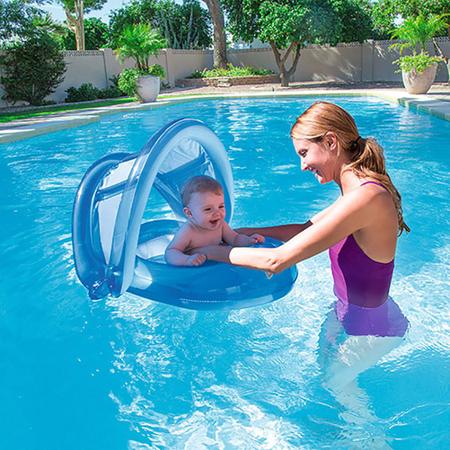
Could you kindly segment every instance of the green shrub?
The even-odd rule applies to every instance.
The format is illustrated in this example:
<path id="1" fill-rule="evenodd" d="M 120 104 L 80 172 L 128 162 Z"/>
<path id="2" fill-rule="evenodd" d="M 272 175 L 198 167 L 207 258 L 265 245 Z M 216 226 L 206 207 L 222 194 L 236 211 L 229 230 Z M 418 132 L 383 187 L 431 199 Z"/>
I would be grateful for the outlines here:
<path id="1" fill-rule="evenodd" d="M 136 68 L 127 68 L 129 69 L 124 69 L 121 73 L 119 77 L 118 86 L 120 90 L 124 92 L 129 96 L 136 96 L 136 85 L 138 77 L 142 75 L 143 71 Z"/>
<path id="2" fill-rule="evenodd" d="M 253 67 L 247 66 L 233 66 L 232 64 L 228 64 L 226 68 L 203 69 L 203 70 L 193 72 L 189 78 L 203 78 L 226 77 L 233 77 L 256 76 L 269 75 L 274 73 L 272 71 L 265 69 L 258 69 Z"/>
<path id="3" fill-rule="evenodd" d="M 430 56 L 427 52 L 422 52 L 415 55 L 403 56 L 393 62 L 398 65 L 402 71 L 406 72 L 410 72 L 414 70 L 419 74 L 424 72 L 427 68 L 442 61 L 442 58 L 434 56 Z"/>
<path id="4" fill-rule="evenodd" d="M 117 98 L 122 96 L 125 94 L 116 86 L 110 86 L 110 87 L 100 90 L 99 93 L 98 98 L 102 99 L 106 99 Z"/>
<path id="5" fill-rule="evenodd" d="M 91 83 L 83 83 L 79 88 L 71 87 L 66 90 L 67 94 L 68 94 L 65 100 L 65 102 L 69 103 L 74 102 L 91 101 L 99 98 L 100 90 L 92 85 Z"/>
<path id="6" fill-rule="evenodd" d="M 161 65 L 157 64 L 153 64 L 155 65 L 150 66 L 148 72 L 148 74 L 155 76 L 162 78 L 160 79 L 165 78 L 165 72 L 164 68 Z"/>
<path id="7" fill-rule="evenodd" d="M 25 101 L 32 105 L 42 105 L 46 96 L 50 95 L 63 80 L 66 67 L 63 55 L 57 43 L 49 34 L 40 33 L 31 36 L 21 42 L 16 42 L 6 49 L 0 61 L 3 67 L 3 75 L 1 79 L 5 92 L 3 99 L 14 104 L 18 101 Z"/>
<path id="8" fill-rule="evenodd" d="M 130 96 L 134 96 L 137 94 L 136 90 L 136 86 L 138 77 L 148 75 L 158 76 L 162 79 L 165 75 L 165 71 L 163 67 L 157 64 L 150 66 L 148 70 L 141 70 L 137 68 L 132 68 L 124 69 L 121 73 L 119 77 L 118 84 L 118 88 L 126 94 Z"/>

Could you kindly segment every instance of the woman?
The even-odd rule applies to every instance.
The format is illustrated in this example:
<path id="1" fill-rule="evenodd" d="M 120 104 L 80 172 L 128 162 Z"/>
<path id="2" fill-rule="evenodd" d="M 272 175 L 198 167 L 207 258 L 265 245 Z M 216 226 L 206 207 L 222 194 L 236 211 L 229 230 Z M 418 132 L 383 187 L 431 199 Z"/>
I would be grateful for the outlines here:
<path id="1" fill-rule="evenodd" d="M 210 246 L 195 250 L 206 254 L 211 259 L 262 270 L 272 273 L 277 273 L 292 265 L 329 249 L 334 285 L 334 291 L 338 299 L 335 312 L 349 334 L 356 335 L 397 336 L 405 334 L 407 322 L 394 302 L 387 302 L 394 265 L 394 259 L 398 234 L 409 230 L 403 219 L 400 195 L 386 171 L 383 150 L 374 138 L 362 138 L 351 115 L 337 105 L 326 102 L 315 102 L 299 117 L 291 129 L 291 135 L 295 149 L 301 160 L 301 169 L 313 172 L 319 182 L 323 184 L 333 181 L 339 185 L 342 195 L 331 206 L 316 215 L 304 224 L 293 224 L 262 228 L 247 228 L 239 231 L 247 234 L 258 233 L 284 241 L 283 245 L 275 249 L 257 248 L 233 248 L 221 246 Z M 362 308 L 370 308 L 372 313 L 361 318 L 358 314 Z M 394 314 L 400 320 L 386 321 L 385 317 Z"/>
<path id="2" fill-rule="evenodd" d="M 323 323 L 318 346 L 319 358 L 323 371 L 325 386 L 344 408 L 342 416 L 348 426 L 342 432 L 349 442 L 363 442 L 367 431 L 371 448 L 386 448 L 386 438 L 378 419 L 371 409 L 368 395 L 358 386 L 357 376 L 368 369 L 401 343 L 408 327 L 408 322 L 398 306 L 388 295 L 394 266 L 394 259 L 398 234 L 409 230 L 403 219 L 400 195 L 386 172 L 383 150 L 373 138 L 361 138 L 352 117 L 336 104 L 317 101 L 298 118 L 291 131 L 294 147 L 300 158 L 302 170 L 312 171 L 321 185 L 333 181 L 339 185 L 342 194 L 335 203 L 303 224 L 294 224 L 263 228 L 247 228 L 238 231 L 245 234 L 260 233 L 286 242 L 276 249 L 254 248 L 233 248 L 221 246 L 210 246 L 197 250 L 205 253 L 208 258 L 276 273 L 296 263 L 329 249 L 335 292 L 337 301 Z"/>
<path id="3" fill-rule="evenodd" d="M 386 438 L 376 415 L 372 412 L 367 394 L 358 385 L 356 378 L 401 343 L 408 327 L 408 322 L 398 306 L 389 296 L 398 234 L 409 230 L 403 219 L 400 195 L 386 172 L 383 150 L 374 138 L 362 138 L 352 117 L 337 105 L 326 102 L 315 102 L 297 120 L 291 130 L 294 147 L 301 160 L 301 169 L 312 171 L 321 185 L 333 181 L 338 184 L 342 195 L 330 206 L 303 224 L 293 224 L 262 228 L 246 228 L 238 231 L 245 234 L 258 233 L 284 241 L 283 245 L 275 249 L 257 248 L 233 248 L 222 246 L 210 246 L 195 250 L 211 259 L 276 273 L 292 265 L 329 249 L 336 301 L 323 323 L 318 346 L 319 358 L 323 371 L 324 385 L 344 408 L 342 416 L 348 426 L 343 433 L 351 443 L 355 441 L 354 430 L 363 430 L 356 440 L 363 442 L 362 435 L 368 430 L 372 449 L 375 443 L 385 449 Z"/>

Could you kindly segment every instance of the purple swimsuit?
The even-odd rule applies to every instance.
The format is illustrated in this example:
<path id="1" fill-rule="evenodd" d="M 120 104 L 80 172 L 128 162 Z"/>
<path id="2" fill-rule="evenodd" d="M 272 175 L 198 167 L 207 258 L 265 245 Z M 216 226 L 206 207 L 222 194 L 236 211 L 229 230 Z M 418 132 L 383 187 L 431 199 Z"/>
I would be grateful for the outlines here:
<path id="1" fill-rule="evenodd" d="M 342 323 L 348 335 L 404 336 L 409 323 L 398 306 L 389 296 L 389 292 L 394 266 L 394 260 L 387 263 L 380 263 L 367 256 L 359 246 L 353 236 L 352 234 L 330 248 L 329 252 L 334 283 L 334 292 L 338 300 L 336 304 L 336 313 L 338 318 Z M 370 181 L 360 185 L 375 184 L 384 187 L 382 184 Z"/>

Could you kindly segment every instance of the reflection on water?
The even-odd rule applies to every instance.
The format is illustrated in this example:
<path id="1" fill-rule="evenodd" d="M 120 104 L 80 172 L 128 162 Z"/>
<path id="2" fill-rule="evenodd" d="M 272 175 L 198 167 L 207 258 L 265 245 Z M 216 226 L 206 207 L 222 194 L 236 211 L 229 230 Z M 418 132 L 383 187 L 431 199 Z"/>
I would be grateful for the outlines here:
<path id="1" fill-rule="evenodd" d="M 303 221 L 331 202 L 339 193 L 331 186 L 318 186 L 313 177 L 302 173 L 288 136 L 291 122 L 313 99 L 268 99 L 260 100 L 197 101 L 141 113 L 105 117 L 101 122 L 1 146 L 0 169 L 3 184 L 0 190 L 1 237 L 0 312 L 0 448 L 36 450 L 122 449 L 261 449 L 374 448 L 374 442 L 397 449 L 436 449 L 448 447 L 450 352 L 448 294 L 450 288 L 448 190 L 450 184 L 449 155 L 450 127 L 447 122 L 407 111 L 390 104 L 357 99 L 333 99 L 355 115 L 363 136 L 376 134 L 385 146 L 390 174 L 402 194 L 406 219 L 413 232 L 400 238 L 391 294 L 411 323 L 407 336 L 396 348 L 395 339 L 344 336 L 340 324 L 328 317 L 332 283 L 327 255 L 322 254 L 299 265 L 299 277 L 291 295 L 270 305 L 227 313 L 194 313 L 127 295 L 93 304 L 74 276 L 70 237 L 72 204 L 79 181 L 89 166 L 108 152 L 138 151 L 154 131 L 175 118 L 191 117 L 203 120 L 217 133 L 230 153 L 235 181 L 235 212 L 232 226 L 265 225 L 287 221 Z M 148 219 L 169 217 L 168 208 L 157 195 L 152 195 L 145 214 Z"/>

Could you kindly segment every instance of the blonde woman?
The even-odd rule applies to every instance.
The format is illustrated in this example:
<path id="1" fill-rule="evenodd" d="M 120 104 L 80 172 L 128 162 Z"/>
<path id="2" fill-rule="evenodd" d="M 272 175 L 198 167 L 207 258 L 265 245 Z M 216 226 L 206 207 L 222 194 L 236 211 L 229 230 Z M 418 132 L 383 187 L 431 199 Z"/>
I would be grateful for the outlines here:
<path id="1" fill-rule="evenodd" d="M 397 237 L 403 231 L 410 231 L 403 219 L 400 195 L 386 172 L 383 151 L 374 138 L 361 138 L 353 118 L 345 110 L 334 104 L 326 102 L 316 102 L 297 119 L 291 131 L 294 147 L 301 161 L 302 170 L 312 172 L 321 184 L 337 182 L 342 194 L 333 204 L 303 224 L 293 224 L 262 228 L 246 228 L 239 231 L 247 234 L 258 233 L 285 241 L 283 245 L 274 249 L 209 246 L 202 249 L 210 259 L 228 262 L 238 265 L 277 273 L 292 265 L 315 255 L 325 250 L 329 250 L 336 295 L 340 301 L 363 307 L 375 308 L 387 301 L 393 271 Z"/>
<path id="2" fill-rule="evenodd" d="M 328 316 L 322 329 L 320 347 L 325 375 L 325 384 L 333 393 L 338 401 L 367 423 L 376 420 L 369 409 L 364 393 L 356 386 L 356 377 L 400 343 L 408 327 L 408 322 L 398 306 L 389 296 L 398 235 L 409 229 L 403 219 L 401 197 L 386 171 L 383 150 L 375 139 L 361 137 L 352 116 L 339 106 L 326 102 L 316 102 L 298 117 L 291 130 L 291 137 L 303 171 L 311 171 L 320 184 L 335 182 L 341 190 L 341 196 L 330 206 L 302 224 L 291 224 L 262 228 L 245 228 L 237 231 L 246 234 L 259 233 L 285 242 L 276 249 L 210 246 L 200 249 L 210 259 L 275 273 L 326 250 L 329 252 L 334 283 L 334 292 L 337 298 L 334 309 Z"/>

